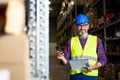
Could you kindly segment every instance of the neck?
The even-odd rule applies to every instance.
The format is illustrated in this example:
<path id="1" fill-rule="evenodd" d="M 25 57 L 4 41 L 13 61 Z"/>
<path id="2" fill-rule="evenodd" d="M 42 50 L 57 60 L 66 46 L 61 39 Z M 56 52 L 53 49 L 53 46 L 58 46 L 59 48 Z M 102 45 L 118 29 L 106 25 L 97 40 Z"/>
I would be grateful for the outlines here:
<path id="1" fill-rule="evenodd" d="M 81 35 L 82 38 L 86 38 L 88 35 L 88 33 Z"/>

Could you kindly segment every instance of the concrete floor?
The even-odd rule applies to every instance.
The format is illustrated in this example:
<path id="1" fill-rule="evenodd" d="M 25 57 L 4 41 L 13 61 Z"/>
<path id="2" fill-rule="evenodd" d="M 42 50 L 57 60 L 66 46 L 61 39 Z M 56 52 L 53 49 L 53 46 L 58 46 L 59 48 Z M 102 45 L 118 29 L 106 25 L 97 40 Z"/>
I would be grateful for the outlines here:
<path id="1" fill-rule="evenodd" d="M 63 65 L 62 66 L 60 60 L 57 59 L 56 56 L 50 56 L 50 76 L 51 80 L 70 80 L 69 77 L 69 66 Z"/>
<path id="2" fill-rule="evenodd" d="M 54 55 L 50 56 L 50 61 L 49 65 L 50 63 L 49 69 L 50 73 L 49 77 L 50 75 L 50 80 L 70 80 L 69 77 L 69 66 L 67 65 L 62 65 L 60 61 L 60 60 L 57 59 L 56 56 L 52 56 Z M 39 80 L 37 78 L 33 78 L 30 80 Z"/>

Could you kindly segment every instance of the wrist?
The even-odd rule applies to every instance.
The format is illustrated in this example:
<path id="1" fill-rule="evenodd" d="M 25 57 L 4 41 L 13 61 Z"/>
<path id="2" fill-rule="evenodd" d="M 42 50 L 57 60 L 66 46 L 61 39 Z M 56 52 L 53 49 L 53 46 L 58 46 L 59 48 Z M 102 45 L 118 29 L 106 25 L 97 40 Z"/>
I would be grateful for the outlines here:
<path id="1" fill-rule="evenodd" d="M 61 59 L 64 64 L 67 64 L 67 60 L 64 58 L 62 59 Z"/>
<path id="2" fill-rule="evenodd" d="M 97 69 L 101 67 L 103 65 L 101 63 L 97 62 L 96 64 L 91 66 L 93 71 L 93 69 Z"/>

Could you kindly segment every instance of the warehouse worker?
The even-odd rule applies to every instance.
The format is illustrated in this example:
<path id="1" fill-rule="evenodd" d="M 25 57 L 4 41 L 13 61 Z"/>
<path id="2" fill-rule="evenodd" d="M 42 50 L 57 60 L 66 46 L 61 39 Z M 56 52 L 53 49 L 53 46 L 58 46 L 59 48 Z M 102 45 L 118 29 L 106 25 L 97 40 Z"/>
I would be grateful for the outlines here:
<path id="1" fill-rule="evenodd" d="M 70 80 L 98 80 L 98 68 L 105 66 L 106 62 L 106 56 L 104 52 L 103 44 L 101 40 L 101 39 L 96 36 L 95 36 L 88 34 L 89 25 L 89 21 L 88 17 L 84 14 L 82 14 L 78 15 L 75 19 L 75 23 L 78 31 L 78 35 L 73 37 L 69 40 L 67 45 L 64 50 L 64 52 L 58 51 L 57 52 L 57 58 L 61 60 L 64 64 L 68 64 L 69 62 L 69 60 L 79 60 L 80 58 L 83 59 L 87 59 L 88 61 L 88 65 L 84 66 L 83 65 L 83 69 L 73 70 L 71 68 L 70 73 Z"/>

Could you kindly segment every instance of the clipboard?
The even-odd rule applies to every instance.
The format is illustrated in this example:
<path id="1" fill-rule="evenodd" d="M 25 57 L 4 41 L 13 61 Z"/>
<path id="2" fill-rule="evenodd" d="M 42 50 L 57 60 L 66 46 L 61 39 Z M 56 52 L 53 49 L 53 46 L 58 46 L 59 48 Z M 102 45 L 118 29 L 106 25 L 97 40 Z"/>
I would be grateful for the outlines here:
<path id="1" fill-rule="evenodd" d="M 80 60 L 71 60 L 69 61 L 71 69 L 73 70 L 77 70 L 80 69 L 78 70 L 83 69 L 83 66 L 89 66 L 88 59 L 82 59 Z"/>

